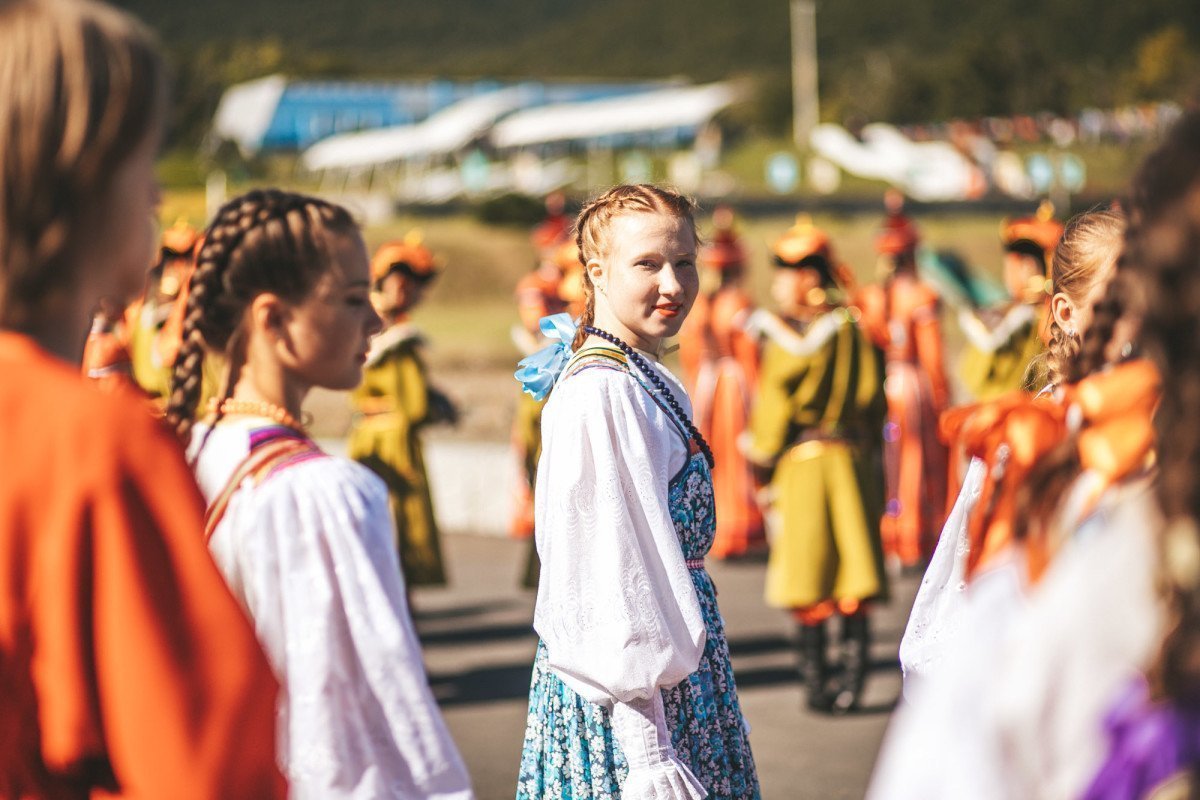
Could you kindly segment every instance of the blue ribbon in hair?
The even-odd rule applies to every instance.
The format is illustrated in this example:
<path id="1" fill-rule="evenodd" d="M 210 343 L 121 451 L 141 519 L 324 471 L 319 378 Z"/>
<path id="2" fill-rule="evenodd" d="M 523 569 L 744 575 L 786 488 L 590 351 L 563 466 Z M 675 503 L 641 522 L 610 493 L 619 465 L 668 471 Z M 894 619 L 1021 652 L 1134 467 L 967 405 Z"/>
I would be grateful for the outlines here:
<path id="1" fill-rule="evenodd" d="M 561 313 L 544 317 L 539 322 L 540 331 L 547 338 L 555 341 L 520 361 L 514 376 L 522 385 L 524 391 L 539 401 L 545 398 L 572 356 L 571 345 L 577 332 L 577 326 L 568 313 Z"/>

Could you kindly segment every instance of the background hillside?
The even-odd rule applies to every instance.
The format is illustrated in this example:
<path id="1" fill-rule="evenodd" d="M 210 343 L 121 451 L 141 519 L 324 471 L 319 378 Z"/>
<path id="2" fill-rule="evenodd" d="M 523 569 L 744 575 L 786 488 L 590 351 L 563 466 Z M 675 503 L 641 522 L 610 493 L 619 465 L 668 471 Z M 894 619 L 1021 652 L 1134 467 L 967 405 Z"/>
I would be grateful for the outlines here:
<path id="1" fill-rule="evenodd" d="M 756 100 L 742 112 L 746 125 L 769 135 L 785 131 L 790 117 L 788 7 L 786 0 L 346 0 L 291 0 L 285 3 L 263 0 L 117 0 L 159 30 L 178 74 L 176 138 L 185 142 L 197 141 L 224 86 L 278 70 L 297 75 L 373 77 L 640 78 L 680 76 L 699 81 L 746 76 L 757 85 Z M 1193 0 L 1140 0 L 1137 4 L 1094 0 L 995 0 L 969 4 L 956 0 L 822 0 L 818 2 L 818 35 L 823 117 L 832 121 L 879 120 L 906 122 L 1045 110 L 1061 112 L 1147 99 L 1183 99 L 1200 87 L 1200 5 Z"/>

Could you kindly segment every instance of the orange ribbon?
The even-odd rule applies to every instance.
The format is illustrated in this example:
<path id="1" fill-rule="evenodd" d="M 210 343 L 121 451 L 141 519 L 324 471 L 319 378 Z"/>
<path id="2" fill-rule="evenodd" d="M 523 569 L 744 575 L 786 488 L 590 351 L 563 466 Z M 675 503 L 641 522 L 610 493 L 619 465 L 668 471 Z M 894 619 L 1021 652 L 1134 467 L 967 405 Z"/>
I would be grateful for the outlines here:
<path id="1" fill-rule="evenodd" d="M 941 435 L 947 442 L 959 442 L 968 455 L 984 460 L 987 472 L 980 497 L 968 521 L 969 554 L 966 574 L 970 577 L 1015 540 L 1016 495 L 1037 463 L 1070 436 L 1070 416 L 1079 415 L 1078 454 L 1083 469 L 1099 477 L 1098 487 L 1084 508 L 1096 503 L 1103 491 L 1145 466 L 1152 455 L 1155 438 L 1153 415 L 1159 398 L 1160 382 L 1156 369 L 1148 361 L 1133 361 L 1093 376 L 1065 389 L 1060 400 L 1047 395 L 1035 397 L 1017 391 L 988 403 L 953 409 L 941 416 Z M 1052 542 L 1043 539 L 1026 541 L 1030 577 L 1037 581 L 1052 557 Z"/>
<path id="2" fill-rule="evenodd" d="M 968 521 L 969 551 L 966 571 L 969 577 L 1013 542 L 1017 492 L 1038 461 L 1066 439 L 1066 409 L 1058 402 L 1049 396 L 1033 397 L 1024 392 L 1013 392 L 988 403 L 953 409 L 943 415 L 940 427 L 944 439 L 960 442 L 967 455 L 985 461 L 986 469 L 981 495 Z"/>
<path id="3" fill-rule="evenodd" d="M 1161 393 L 1161 381 L 1157 370 L 1151 362 L 1144 360 L 1128 362 L 1102 374 L 1086 379 L 1068 390 L 1068 401 L 1080 408 L 1085 424 L 1078 436 L 1079 457 L 1083 469 L 1100 477 L 1100 486 L 1092 499 L 1093 503 L 1104 490 L 1146 466 L 1152 457 L 1156 436 L 1153 418 Z"/>

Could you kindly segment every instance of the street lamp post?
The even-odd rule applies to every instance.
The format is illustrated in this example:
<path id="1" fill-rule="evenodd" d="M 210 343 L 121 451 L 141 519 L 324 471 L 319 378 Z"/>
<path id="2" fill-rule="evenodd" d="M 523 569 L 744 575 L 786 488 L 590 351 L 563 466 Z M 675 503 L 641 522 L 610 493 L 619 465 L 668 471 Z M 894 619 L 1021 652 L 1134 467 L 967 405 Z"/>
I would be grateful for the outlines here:
<path id="1" fill-rule="evenodd" d="M 814 0 L 791 0 L 793 119 L 794 143 L 798 149 L 807 150 L 810 133 L 819 122 L 817 49 L 816 45 L 816 10 Z"/>

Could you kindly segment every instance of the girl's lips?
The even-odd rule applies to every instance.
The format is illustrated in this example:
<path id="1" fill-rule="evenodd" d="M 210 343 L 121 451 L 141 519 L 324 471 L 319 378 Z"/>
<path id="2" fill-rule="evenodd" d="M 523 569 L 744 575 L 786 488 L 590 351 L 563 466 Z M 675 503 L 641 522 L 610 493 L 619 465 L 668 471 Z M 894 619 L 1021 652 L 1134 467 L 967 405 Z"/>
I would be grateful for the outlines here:
<path id="1" fill-rule="evenodd" d="M 678 316 L 680 312 L 681 306 L 676 304 L 665 304 L 656 306 L 654 308 L 664 316 L 671 318 Z"/>

